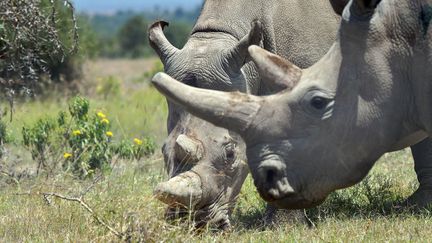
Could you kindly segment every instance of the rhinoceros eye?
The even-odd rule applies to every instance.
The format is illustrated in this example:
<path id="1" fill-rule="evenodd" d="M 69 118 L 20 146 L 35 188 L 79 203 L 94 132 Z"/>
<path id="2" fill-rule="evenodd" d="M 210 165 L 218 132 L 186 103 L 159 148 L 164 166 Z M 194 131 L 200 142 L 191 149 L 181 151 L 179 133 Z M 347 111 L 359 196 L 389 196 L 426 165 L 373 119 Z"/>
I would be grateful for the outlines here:
<path id="1" fill-rule="evenodd" d="M 335 102 L 333 93 L 322 89 L 314 88 L 305 93 L 305 94 L 301 100 L 302 107 L 304 108 L 304 111 L 315 118 L 324 119 L 329 119 L 332 115 Z"/>
<path id="2" fill-rule="evenodd" d="M 318 110 L 322 110 L 322 109 L 326 108 L 326 107 L 330 101 L 330 100 L 323 97 L 317 96 L 312 98 L 310 103 L 312 107 Z"/>

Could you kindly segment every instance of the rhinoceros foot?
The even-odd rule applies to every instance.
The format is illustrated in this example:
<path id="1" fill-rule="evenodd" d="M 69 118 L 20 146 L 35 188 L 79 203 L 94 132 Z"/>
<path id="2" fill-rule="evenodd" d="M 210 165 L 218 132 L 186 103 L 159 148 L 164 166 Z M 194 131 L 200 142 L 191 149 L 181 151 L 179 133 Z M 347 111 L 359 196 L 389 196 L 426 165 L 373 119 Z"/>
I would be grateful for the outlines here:
<path id="1" fill-rule="evenodd" d="M 425 189 L 420 187 L 417 191 L 416 191 L 405 201 L 404 205 L 409 207 L 421 209 L 428 208 L 426 207 L 431 208 L 432 204 L 432 188 Z"/>
<path id="2" fill-rule="evenodd" d="M 305 224 L 311 227 L 313 224 L 305 215 L 303 210 L 297 210 L 279 209 L 272 206 L 268 205 L 264 216 L 264 225 L 272 227 L 290 224 Z"/>

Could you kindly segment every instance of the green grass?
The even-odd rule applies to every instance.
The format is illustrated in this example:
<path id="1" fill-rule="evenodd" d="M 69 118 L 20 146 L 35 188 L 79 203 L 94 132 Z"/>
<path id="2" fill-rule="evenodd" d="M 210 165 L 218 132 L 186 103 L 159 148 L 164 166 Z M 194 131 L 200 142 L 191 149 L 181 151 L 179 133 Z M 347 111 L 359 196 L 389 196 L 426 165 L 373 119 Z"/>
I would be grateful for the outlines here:
<path id="1" fill-rule="evenodd" d="M 136 162 L 122 161 L 83 198 L 95 210 L 96 214 L 117 230 L 123 232 L 129 232 L 132 241 L 185 242 L 220 242 L 224 241 L 237 242 L 353 242 L 365 241 L 369 242 L 384 241 L 430 241 L 432 219 L 429 210 L 419 213 L 397 210 L 395 205 L 411 194 L 417 186 L 411 154 L 407 149 L 394 153 L 385 155 L 372 170 L 368 178 L 354 187 L 333 193 L 323 205 L 305 212 L 317 227 L 311 228 L 301 223 L 293 224 L 283 224 L 269 228 L 263 227 L 262 220 L 265 204 L 257 194 L 250 177 L 246 181 L 233 214 L 233 229 L 226 233 L 216 233 L 209 229 L 200 233 L 195 231 L 186 223 L 166 223 L 163 217 L 165 206 L 153 198 L 152 191 L 155 185 L 166 177 L 163 168 L 163 160 L 160 153 L 151 158 Z M 49 197 L 49 204 L 40 193 L 53 192 L 76 197 L 91 184 L 92 180 L 75 180 L 62 174 L 48 179 L 44 177 L 23 178 L 17 183 L 0 173 L 0 242 L 7 242 L 85 242 L 92 241 L 96 242 L 117 241 L 118 239 L 97 221 L 77 203 Z M 111 120 L 115 136 L 133 139 L 145 135 L 153 136 L 160 143 L 166 137 L 165 126 L 167 108 L 165 99 L 149 86 L 144 86 L 124 91 L 119 97 L 97 98 L 90 98 L 93 111 L 104 111 Z M 15 140 L 15 145 L 9 145 L 8 150 L 17 167 L 32 165 L 30 155 L 20 145 L 22 125 L 34 123 L 40 117 L 57 115 L 59 111 L 67 108 L 67 99 L 59 97 L 16 104 L 13 123 L 8 125 Z"/>
<path id="2" fill-rule="evenodd" d="M 145 86 L 134 90 L 125 91 L 121 96 L 109 97 L 106 100 L 101 98 L 90 98 L 92 112 L 102 111 L 107 115 L 111 122 L 113 131 L 118 135 L 126 138 L 130 138 L 146 136 L 151 136 L 157 140 L 161 141 L 166 134 L 165 127 L 167 112 L 167 107 L 165 99 L 152 87 Z M 12 137 L 20 139 L 23 125 L 33 124 L 39 119 L 45 117 L 56 117 L 60 111 L 68 109 L 68 99 L 62 98 L 57 96 L 30 102 L 19 101 L 15 106 L 15 110 L 13 116 L 13 121 L 9 126 Z"/>

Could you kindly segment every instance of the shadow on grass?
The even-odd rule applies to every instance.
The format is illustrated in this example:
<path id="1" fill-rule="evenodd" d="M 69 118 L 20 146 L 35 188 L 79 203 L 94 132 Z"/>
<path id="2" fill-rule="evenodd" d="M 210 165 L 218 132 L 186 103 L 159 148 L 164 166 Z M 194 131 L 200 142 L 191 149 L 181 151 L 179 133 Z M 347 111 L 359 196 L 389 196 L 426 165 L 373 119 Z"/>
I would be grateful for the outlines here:
<path id="1" fill-rule="evenodd" d="M 404 218 L 415 216 L 424 217 L 430 217 L 432 207 L 424 209 L 420 209 L 406 206 L 405 202 L 406 198 L 402 196 L 401 186 L 388 176 L 383 174 L 368 175 L 361 183 L 351 188 L 335 192 L 331 194 L 324 204 L 312 209 L 307 210 L 307 214 L 310 219 L 317 223 L 325 221 L 330 218 L 339 219 L 375 219 L 384 217 L 391 218 L 395 217 Z M 416 186 L 414 182 L 410 187 L 413 191 Z"/>
<path id="2" fill-rule="evenodd" d="M 426 209 L 410 208 L 404 205 L 405 198 L 403 191 L 408 189 L 403 189 L 390 176 L 383 174 L 374 174 L 366 177 L 362 182 L 355 186 L 350 188 L 332 193 L 322 205 L 314 208 L 305 210 L 307 217 L 313 224 L 317 225 L 332 219 L 340 220 L 361 219 L 370 219 L 372 220 L 380 218 L 405 218 L 416 217 L 427 218 L 432 217 L 432 206 Z M 265 223 L 265 206 L 251 206 L 245 210 L 240 207 L 236 207 L 234 221 L 237 229 L 244 229 L 267 230 L 272 226 Z M 305 225 L 301 220 L 293 220 L 294 224 Z M 416 187 L 414 182 L 409 187 L 413 192 Z"/>

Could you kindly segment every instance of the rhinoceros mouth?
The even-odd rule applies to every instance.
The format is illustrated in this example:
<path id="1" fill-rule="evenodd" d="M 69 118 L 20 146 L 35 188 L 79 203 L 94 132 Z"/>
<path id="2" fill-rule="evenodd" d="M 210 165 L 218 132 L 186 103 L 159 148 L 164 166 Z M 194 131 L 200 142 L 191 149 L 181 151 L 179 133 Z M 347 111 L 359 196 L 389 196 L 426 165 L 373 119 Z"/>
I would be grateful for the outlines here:
<path id="1" fill-rule="evenodd" d="M 232 202 L 225 202 L 224 197 L 223 191 L 221 191 L 215 200 L 205 205 L 197 205 L 193 208 L 182 205 L 177 203 L 169 205 L 166 211 L 165 216 L 167 220 L 185 220 L 191 216 L 193 221 L 194 226 L 197 228 L 202 228 L 208 225 L 215 229 L 226 230 L 230 228 L 231 226 L 229 218 L 229 212 L 233 206 Z"/>

